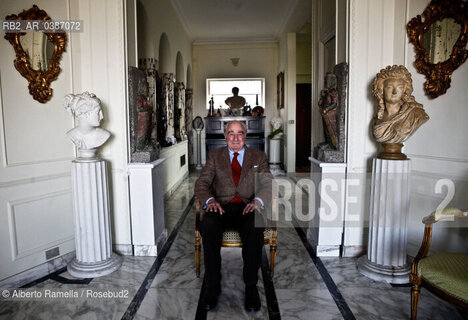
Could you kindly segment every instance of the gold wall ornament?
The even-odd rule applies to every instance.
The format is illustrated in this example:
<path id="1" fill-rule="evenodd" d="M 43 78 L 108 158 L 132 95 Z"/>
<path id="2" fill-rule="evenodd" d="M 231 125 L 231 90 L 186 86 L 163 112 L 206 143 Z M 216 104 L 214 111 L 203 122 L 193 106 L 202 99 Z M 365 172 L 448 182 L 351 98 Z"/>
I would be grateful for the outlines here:
<path id="1" fill-rule="evenodd" d="M 415 65 L 418 72 L 426 76 L 426 81 L 424 84 L 424 90 L 429 97 L 434 98 L 445 93 L 450 86 L 452 73 L 461 65 L 464 63 L 468 56 L 468 52 L 465 48 L 468 40 L 468 3 L 461 0 L 432 0 L 423 12 L 424 18 L 423 22 L 420 14 L 415 17 L 407 24 L 407 31 L 410 41 L 413 45 L 416 53 L 415 58 Z"/>
<path id="2" fill-rule="evenodd" d="M 30 48 L 25 49 L 26 43 L 21 39 L 26 39 L 27 32 L 18 32 L 14 33 L 6 33 L 4 38 L 10 42 L 14 49 L 17 57 L 14 61 L 14 66 L 23 77 L 27 79 L 29 83 L 28 87 L 33 99 L 45 104 L 51 98 L 53 90 L 50 86 L 51 82 L 57 79 L 60 72 L 60 62 L 62 55 L 66 48 L 67 38 L 66 33 L 32 32 L 34 33 Z M 34 5 L 28 10 L 24 10 L 20 14 L 7 16 L 4 20 L 52 20 L 46 12 Z M 38 57 L 32 53 L 35 45 L 39 42 L 41 37 L 43 37 L 44 52 L 46 52 L 47 46 L 53 45 L 53 53 L 50 49 L 48 54 L 44 53 L 44 57 Z M 27 53 L 30 52 L 32 56 Z"/>

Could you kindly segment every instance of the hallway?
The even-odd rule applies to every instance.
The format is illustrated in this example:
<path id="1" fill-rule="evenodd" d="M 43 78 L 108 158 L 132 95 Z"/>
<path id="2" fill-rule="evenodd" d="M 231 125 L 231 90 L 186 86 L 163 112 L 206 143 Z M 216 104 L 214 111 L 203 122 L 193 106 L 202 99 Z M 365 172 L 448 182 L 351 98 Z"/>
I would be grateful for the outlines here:
<path id="1" fill-rule="evenodd" d="M 242 262 L 240 250 L 235 248 L 222 248 L 223 263 L 222 292 L 216 308 L 207 313 L 197 307 L 203 288 L 203 280 L 195 276 L 193 236 L 195 213 L 193 201 L 193 186 L 198 174 L 192 173 L 165 202 L 166 226 L 168 230 L 168 240 L 158 257 L 144 257 L 124 256 L 122 267 L 117 271 L 105 277 L 77 281 L 72 279 L 64 269 L 28 285 L 26 291 L 43 293 L 42 298 L 9 298 L 0 300 L 0 319 L 189 319 L 390 319 L 409 319 L 410 301 L 410 288 L 371 281 L 357 272 L 354 258 L 317 258 L 307 243 L 302 229 L 296 228 L 289 222 L 284 222 L 278 230 L 278 250 L 273 281 L 267 281 L 264 276 L 268 269 L 267 254 L 263 258 L 262 273 L 258 285 L 262 303 L 262 309 L 255 314 L 247 314 L 243 308 L 243 285 L 241 271 Z M 419 319 L 468 319 L 467 317 L 422 289 L 419 310 Z M 62 292 L 76 293 L 79 297 L 44 297 L 47 289 L 53 293 Z M 98 295 L 106 292 L 123 293 L 123 297 L 104 298 Z"/>

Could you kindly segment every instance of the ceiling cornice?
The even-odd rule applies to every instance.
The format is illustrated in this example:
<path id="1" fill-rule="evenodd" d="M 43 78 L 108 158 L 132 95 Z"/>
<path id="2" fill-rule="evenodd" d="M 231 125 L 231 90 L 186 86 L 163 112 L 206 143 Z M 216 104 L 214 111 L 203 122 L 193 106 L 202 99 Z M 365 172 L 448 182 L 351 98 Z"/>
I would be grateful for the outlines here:
<path id="1" fill-rule="evenodd" d="M 289 6 L 286 12 L 287 12 L 284 16 L 284 17 L 278 32 L 277 36 L 279 39 L 284 32 L 284 31 L 298 3 L 298 0 L 294 0 L 289 3 Z"/>
<path id="2" fill-rule="evenodd" d="M 273 43 L 277 43 L 279 39 L 273 38 L 251 38 L 247 39 L 243 38 L 238 38 L 240 39 L 202 39 L 193 41 L 193 45 L 216 45 L 220 44 L 224 45 L 235 44 L 248 44 Z"/>
<path id="3" fill-rule="evenodd" d="M 179 19 L 179 20 L 183 27 L 185 31 L 189 38 L 189 39 L 193 39 L 193 35 L 191 30 L 189 26 L 186 21 L 188 21 L 187 20 L 182 11 L 176 0 L 170 0 L 170 2 Z"/>

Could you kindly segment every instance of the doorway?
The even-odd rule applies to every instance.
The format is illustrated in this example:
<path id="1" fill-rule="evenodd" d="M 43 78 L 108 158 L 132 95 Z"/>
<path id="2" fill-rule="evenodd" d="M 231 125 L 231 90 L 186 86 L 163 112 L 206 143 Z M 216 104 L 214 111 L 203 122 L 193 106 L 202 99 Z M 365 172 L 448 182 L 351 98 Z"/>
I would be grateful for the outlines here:
<path id="1" fill-rule="evenodd" d="M 298 83 L 296 86 L 296 172 L 310 172 L 310 163 L 309 158 L 311 154 L 311 83 Z"/>

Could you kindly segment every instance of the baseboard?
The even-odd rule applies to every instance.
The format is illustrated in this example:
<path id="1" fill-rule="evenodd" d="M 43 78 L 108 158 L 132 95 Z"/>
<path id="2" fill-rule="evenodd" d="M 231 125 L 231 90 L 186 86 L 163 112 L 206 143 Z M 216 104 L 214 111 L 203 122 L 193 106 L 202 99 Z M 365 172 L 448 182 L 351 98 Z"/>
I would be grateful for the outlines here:
<path id="1" fill-rule="evenodd" d="M 76 255 L 75 250 L 66 254 L 51 260 L 32 268 L 0 281 L 0 288 L 18 288 L 23 286 L 31 282 L 46 276 L 56 271 L 65 267 L 74 259 Z"/>
<path id="2" fill-rule="evenodd" d="M 177 190 L 182 183 L 188 176 L 189 175 L 189 171 L 188 170 L 178 182 L 174 184 L 174 186 L 165 193 L 164 198 L 166 200 L 168 200 L 173 193 Z"/>
<path id="3" fill-rule="evenodd" d="M 167 229 L 163 229 L 165 230 L 161 233 L 156 242 L 157 247 L 161 249 L 162 249 L 167 240 L 167 233 L 168 235 Z"/>
<path id="4" fill-rule="evenodd" d="M 132 256 L 133 254 L 133 246 L 130 244 L 113 244 L 113 251 L 123 256 Z"/>
<path id="5" fill-rule="evenodd" d="M 133 248 L 134 256 L 152 256 L 156 257 L 158 254 L 158 246 L 156 245 L 133 245 Z"/>
<path id="6" fill-rule="evenodd" d="M 339 257 L 340 255 L 340 253 L 341 245 L 320 245 L 315 248 L 318 257 Z"/>
<path id="7" fill-rule="evenodd" d="M 366 253 L 367 251 L 367 246 L 343 246 L 343 251 L 342 256 L 345 257 L 358 257 Z"/>

